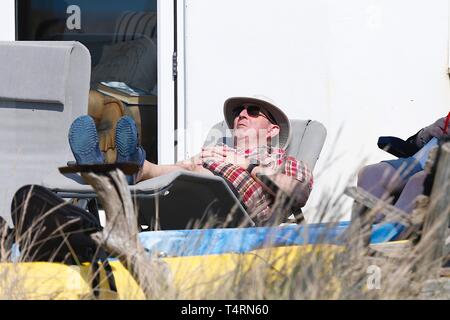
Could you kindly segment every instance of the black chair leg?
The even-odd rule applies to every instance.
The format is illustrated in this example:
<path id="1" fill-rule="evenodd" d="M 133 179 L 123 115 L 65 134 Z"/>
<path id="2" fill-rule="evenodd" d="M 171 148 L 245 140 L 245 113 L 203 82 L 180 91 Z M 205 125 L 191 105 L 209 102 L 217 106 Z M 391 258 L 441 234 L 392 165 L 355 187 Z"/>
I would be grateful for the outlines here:
<path id="1" fill-rule="evenodd" d="M 91 198 L 93 199 L 89 199 L 87 205 L 87 211 L 88 211 L 92 214 L 100 221 L 98 206 L 97 199 L 95 198 Z"/>

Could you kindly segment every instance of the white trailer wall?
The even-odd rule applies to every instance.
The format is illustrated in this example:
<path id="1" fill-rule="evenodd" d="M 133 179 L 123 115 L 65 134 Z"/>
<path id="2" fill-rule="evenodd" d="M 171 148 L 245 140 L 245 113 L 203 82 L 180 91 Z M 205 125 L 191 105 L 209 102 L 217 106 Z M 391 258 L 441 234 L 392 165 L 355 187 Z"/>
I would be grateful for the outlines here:
<path id="1" fill-rule="evenodd" d="M 347 183 L 355 183 L 353 175 L 363 162 L 370 163 L 393 157 L 377 149 L 376 142 L 379 135 L 394 135 L 406 138 L 449 111 L 450 97 L 448 70 L 449 9 L 448 0 L 278 0 L 185 0 L 185 56 L 186 146 L 186 157 L 198 152 L 208 129 L 222 118 L 222 102 L 229 96 L 264 94 L 277 102 L 291 118 L 315 119 L 320 121 L 328 128 L 328 138 L 315 170 L 316 185 L 306 209 L 307 220 L 317 219 L 317 208 L 329 194 L 339 195 Z M 350 203 L 347 199 L 342 210 L 329 210 L 329 214 L 344 214 L 347 219 L 350 213 Z"/>
<path id="2" fill-rule="evenodd" d="M 0 41 L 13 41 L 15 38 L 15 0 L 1 0 L 0 5 Z"/>

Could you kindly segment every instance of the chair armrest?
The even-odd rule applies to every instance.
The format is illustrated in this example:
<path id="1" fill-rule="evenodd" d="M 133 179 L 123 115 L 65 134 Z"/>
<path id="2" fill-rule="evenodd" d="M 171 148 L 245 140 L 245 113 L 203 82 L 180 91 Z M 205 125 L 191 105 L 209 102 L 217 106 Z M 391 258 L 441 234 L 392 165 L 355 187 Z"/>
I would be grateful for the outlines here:
<path id="1" fill-rule="evenodd" d="M 409 157 L 413 155 L 418 151 L 417 147 L 397 137 L 387 136 L 383 136 L 378 138 L 378 147 L 383 150 L 397 157 L 402 158 Z"/>

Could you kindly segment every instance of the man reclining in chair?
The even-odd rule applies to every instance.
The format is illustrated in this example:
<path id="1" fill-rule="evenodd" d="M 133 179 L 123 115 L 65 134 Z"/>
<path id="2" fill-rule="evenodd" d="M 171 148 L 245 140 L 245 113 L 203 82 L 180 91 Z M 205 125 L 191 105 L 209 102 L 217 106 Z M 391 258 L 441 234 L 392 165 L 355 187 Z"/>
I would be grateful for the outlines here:
<path id="1" fill-rule="evenodd" d="M 312 173 L 305 163 L 287 155 L 285 151 L 290 139 L 290 122 L 286 115 L 273 104 L 262 99 L 237 97 L 226 100 L 224 106 L 224 114 L 226 123 L 233 133 L 234 147 L 220 144 L 205 148 L 194 158 L 171 165 L 157 165 L 145 160 L 145 151 L 138 143 L 137 128 L 132 118 L 125 116 L 119 120 L 116 127 L 115 142 L 117 150 L 117 157 L 116 162 L 133 162 L 138 164 L 140 168 L 139 174 L 129 178 L 130 184 L 157 177 L 174 171 L 185 170 L 219 176 L 223 178 L 241 201 L 252 217 L 256 217 L 258 224 L 271 223 L 275 218 L 272 214 L 271 206 L 273 205 L 275 194 L 257 178 L 257 174 L 265 174 L 282 191 L 291 197 L 291 201 L 299 208 L 304 206 L 311 192 L 313 181 Z M 104 163 L 104 158 L 98 146 L 98 139 L 93 119 L 89 116 L 83 116 L 76 119 L 69 130 L 69 142 L 78 165 Z"/>
<path id="2" fill-rule="evenodd" d="M 427 175 L 423 167 L 415 157 L 411 156 L 393 160 L 383 161 L 379 163 L 366 166 L 359 172 L 357 185 L 375 196 L 379 198 L 385 199 L 394 194 L 399 195 L 394 205 L 405 212 L 410 213 L 413 211 L 415 198 L 424 193 L 424 183 Z M 449 125 L 448 121 L 445 117 L 439 119 L 432 124 L 422 129 L 413 136 L 407 139 L 406 142 L 410 147 L 412 153 L 417 152 L 426 145 L 433 137 L 440 138 L 448 135 Z M 379 214 L 375 222 L 380 222 L 383 217 Z"/>

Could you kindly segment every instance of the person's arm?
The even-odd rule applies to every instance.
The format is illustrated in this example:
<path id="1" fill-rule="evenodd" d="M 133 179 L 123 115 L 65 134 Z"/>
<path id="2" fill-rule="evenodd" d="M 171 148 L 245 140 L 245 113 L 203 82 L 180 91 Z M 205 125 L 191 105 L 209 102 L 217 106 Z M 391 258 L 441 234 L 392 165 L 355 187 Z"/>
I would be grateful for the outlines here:
<path id="1" fill-rule="evenodd" d="M 423 128 L 417 133 L 413 136 L 405 140 L 410 143 L 415 144 L 419 148 L 421 148 L 427 143 L 434 137 L 440 138 L 440 137 L 444 136 L 445 126 L 445 117 L 439 119 L 430 125 Z"/>
<path id="2" fill-rule="evenodd" d="M 283 170 L 279 173 L 273 169 L 262 166 L 256 166 L 251 173 L 257 180 L 259 174 L 267 175 L 273 183 L 275 183 L 278 188 L 292 198 L 299 207 L 303 207 L 306 203 L 311 193 L 313 182 L 313 176 L 311 171 L 304 162 L 298 160 L 292 157 L 287 157 Z"/>
<path id="3" fill-rule="evenodd" d="M 183 170 L 200 173 L 207 174 L 213 174 L 209 170 L 205 169 L 202 165 L 197 163 L 198 159 L 194 157 L 188 160 L 182 161 L 172 165 L 157 165 L 152 163 L 148 161 L 145 161 L 143 166 L 139 172 L 137 177 L 137 181 L 141 181 L 150 179 L 167 174 L 178 171 Z"/>

